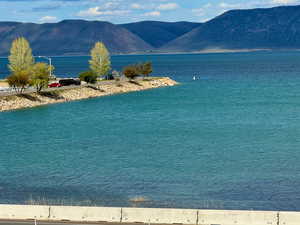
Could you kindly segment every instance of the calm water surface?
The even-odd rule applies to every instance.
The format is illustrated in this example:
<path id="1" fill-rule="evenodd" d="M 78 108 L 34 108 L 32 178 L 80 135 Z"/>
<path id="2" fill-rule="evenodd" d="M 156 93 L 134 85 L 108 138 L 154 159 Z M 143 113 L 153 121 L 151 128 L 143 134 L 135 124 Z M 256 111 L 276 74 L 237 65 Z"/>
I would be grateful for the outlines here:
<path id="1" fill-rule="evenodd" d="M 0 203 L 25 203 L 31 200 L 69 204 L 117 206 L 135 206 L 129 200 L 137 196 L 143 196 L 150 201 L 137 205 L 143 207 L 168 207 L 234 209 L 291 210 L 300 210 L 300 52 L 207 54 L 197 55 L 127 56 L 113 56 L 113 66 L 118 69 L 129 63 L 148 60 L 154 61 L 156 75 L 167 75 L 181 82 L 180 86 L 99 98 L 22 110 L 0 113 L 0 135 L 1 139 L 0 152 Z M 72 76 L 87 68 L 87 57 L 58 57 L 53 60 L 56 67 L 56 75 Z M 4 66 L 6 59 L 1 58 L 0 63 L 0 73 L 3 77 L 7 72 Z M 200 80 L 192 81 L 192 75 L 200 76 Z"/>

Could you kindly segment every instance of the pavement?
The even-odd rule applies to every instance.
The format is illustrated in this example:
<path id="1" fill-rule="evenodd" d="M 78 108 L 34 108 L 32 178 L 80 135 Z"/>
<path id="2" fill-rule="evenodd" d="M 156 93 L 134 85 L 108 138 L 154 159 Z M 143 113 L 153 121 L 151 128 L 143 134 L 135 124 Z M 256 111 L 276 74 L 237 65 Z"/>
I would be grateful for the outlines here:
<path id="1" fill-rule="evenodd" d="M 42 92 L 48 92 L 60 90 L 64 90 L 80 88 L 89 86 L 89 84 L 84 84 L 80 85 L 74 85 L 59 87 L 47 88 L 42 90 Z M 0 96 L 11 96 L 16 95 L 16 93 L 12 88 L 6 89 L 6 88 L 2 90 L 0 88 Z M 35 89 L 31 87 L 24 90 L 22 94 L 28 94 L 35 93 L 36 91 Z M 115 84 L 115 81 L 107 80 L 109 81 L 103 81 L 98 83 L 98 85 L 108 85 Z"/>
<path id="2" fill-rule="evenodd" d="M 122 225 L 133 225 L 142 224 L 140 223 L 114 223 L 102 222 L 88 223 L 70 222 L 42 222 L 38 221 L 35 223 L 36 222 L 32 220 L 24 221 L 5 221 L 1 220 L 0 223 L 0 225 Z"/>
<path id="3" fill-rule="evenodd" d="M 59 87 L 47 88 L 42 90 L 42 92 L 49 92 L 53 91 L 62 90 L 74 89 L 83 87 L 92 86 L 88 84 L 82 84 L 80 85 L 74 85 Z M 12 88 L 0 87 L 0 97 L 12 96 L 16 95 L 16 93 Z M 105 80 L 97 83 L 100 87 L 103 86 L 109 85 L 116 84 L 116 81 L 114 80 Z M 37 91 L 32 87 L 25 89 L 22 94 L 29 94 L 34 93 Z M 144 79 L 141 77 L 137 77 L 139 78 L 135 78 L 135 81 L 141 81 Z M 119 82 L 121 84 L 125 82 L 128 82 L 128 80 L 121 79 Z"/>
<path id="4" fill-rule="evenodd" d="M 64 223 L 60 222 L 56 223 L 52 222 L 41 222 L 37 221 L 35 224 L 35 221 L 0 221 L 0 225 L 81 225 L 84 223 Z M 94 225 L 98 223 L 96 223 L 85 223 L 85 225 Z"/>
<path id="5" fill-rule="evenodd" d="M 88 85 L 69 85 L 71 86 L 67 86 L 55 88 L 49 88 L 43 89 L 42 93 L 43 92 L 47 92 L 59 90 L 65 90 L 78 88 L 83 87 Z M 16 95 L 16 93 L 13 89 L 9 89 L 9 91 L 0 91 L 0 96 L 11 96 Z M 29 88 L 25 90 L 21 93 L 24 94 L 29 94 L 34 93 L 37 91 L 33 88 Z"/>

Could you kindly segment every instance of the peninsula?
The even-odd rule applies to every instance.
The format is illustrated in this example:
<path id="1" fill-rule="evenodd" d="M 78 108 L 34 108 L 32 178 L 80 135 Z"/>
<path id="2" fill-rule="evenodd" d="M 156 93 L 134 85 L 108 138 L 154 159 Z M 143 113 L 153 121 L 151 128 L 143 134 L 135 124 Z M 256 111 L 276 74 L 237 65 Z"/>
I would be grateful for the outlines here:
<path id="1" fill-rule="evenodd" d="M 49 88 L 40 93 L 30 92 L 32 93 L 27 93 L 6 95 L 0 96 L 0 112 L 19 109 L 39 106 L 58 103 L 73 101 L 78 100 L 98 97 L 117 94 L 129 92 L 140 91 L 149 89 L 169 86 L 173 86 L 178 84 L 177 82 L 167 77 L 148 77 L 147 79 L 143 79 L 131 81 L 123 80 L 125 81 L 103 81 L 93 85 L 87 85 L 75 86 L 64 88 L 59 88 L 51 89 Z"/>

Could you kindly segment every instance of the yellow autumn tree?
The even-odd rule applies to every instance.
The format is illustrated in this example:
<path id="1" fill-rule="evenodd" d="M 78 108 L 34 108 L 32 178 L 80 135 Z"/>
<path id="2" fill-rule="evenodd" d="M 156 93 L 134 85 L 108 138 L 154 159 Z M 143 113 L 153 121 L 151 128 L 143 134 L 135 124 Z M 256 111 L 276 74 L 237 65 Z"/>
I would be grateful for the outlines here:
<path id="1" fill-rule="evenodd" d="M 32 51 L 30 47 L 29 43 L 24 37 L 20 37 L 20 38 L 15 39 L 12 44 L 12 46 L 10 50 L 9 63 L 8 67 L 12 73 L 16 73 L 22 71 L 31 69 L 34 63 L 34 58 L 32 54 Z"/>
<path id="2" fill-rule="evenodd" d="M 97 42 L 91 51 L 91 58 L 89 61 L 91 71 L 98 75 L 98 76 L 102 76 L 107 75 L 111 68 L 110 54 L 109 53 L 105 45 L 101 42 Z"/>

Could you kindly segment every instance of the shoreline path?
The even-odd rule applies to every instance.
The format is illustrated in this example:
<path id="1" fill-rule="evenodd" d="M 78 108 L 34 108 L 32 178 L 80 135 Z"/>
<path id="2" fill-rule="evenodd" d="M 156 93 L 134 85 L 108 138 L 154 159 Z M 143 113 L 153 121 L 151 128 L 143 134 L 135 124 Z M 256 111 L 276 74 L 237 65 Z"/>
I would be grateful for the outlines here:
<path id="1" fill-rule="evenodd" d="M 90 223 L 84 222 L 60 222 L 52 222 L 54 221 L 49 222 L 45 221 L 36 221 L 36 222 L 32 220 L 26 221 L 22 221 L 4 220 L 0 220 L 0 225 L 38 225 L 83 225 L 81 224 L 88 225 L 120 225 L 121 223 L 103 222 L 94 222 Z M 137 223 L 123 223 L 121 224 L 128 225 L 137 225 Z M 157 225 L 163 225 L 161 224 L 154 224 Z"/>

